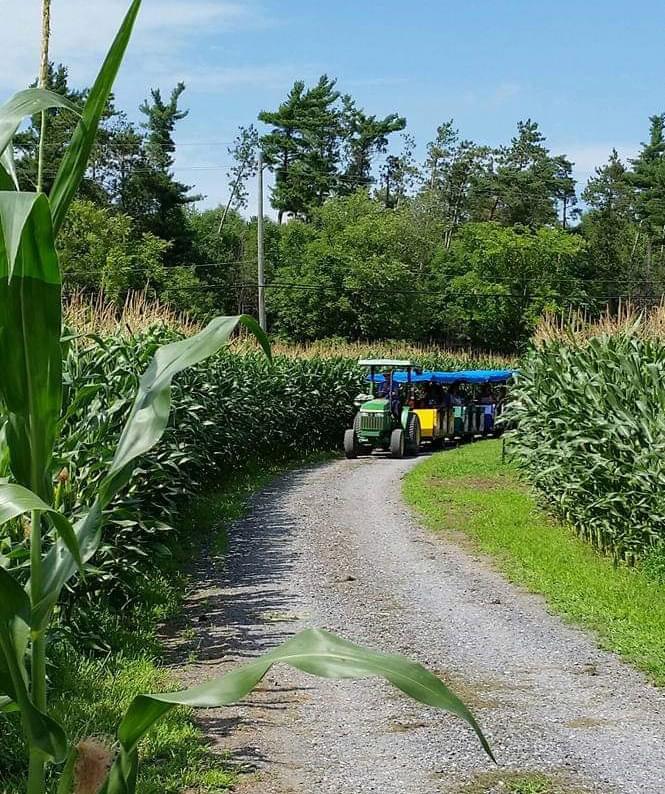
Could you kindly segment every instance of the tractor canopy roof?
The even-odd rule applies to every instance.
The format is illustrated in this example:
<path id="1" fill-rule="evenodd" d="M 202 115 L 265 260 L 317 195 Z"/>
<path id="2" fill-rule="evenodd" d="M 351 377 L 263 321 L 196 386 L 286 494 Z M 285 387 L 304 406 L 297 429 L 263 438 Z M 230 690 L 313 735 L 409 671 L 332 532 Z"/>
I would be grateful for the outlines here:
<path id="1" fill-rule="evenodd" d="M 409 360 L 385 359 L 362 359 L 358 361 L 359 366 L 371 368 L 400 369 L 415 369 L 419 368 L 416 362 Z"/>
<path id="2" fill-rule="evenodd" d="M 516 370 L 467 370 L 463 371 L 424 371 L 420 373 L 411 373 L 410 383 L 431 383 L 445 385 L 450 385 L 454 383 L 480 384 L 493 383 L 505 383 L 516 374 Z M 409 383 L 408 373 L 399 372 L 394 374 L 394 381 L 398 383 Z M 382 382 L 384 377 L 380 374 L 374 374 L 374 382 Z"/>

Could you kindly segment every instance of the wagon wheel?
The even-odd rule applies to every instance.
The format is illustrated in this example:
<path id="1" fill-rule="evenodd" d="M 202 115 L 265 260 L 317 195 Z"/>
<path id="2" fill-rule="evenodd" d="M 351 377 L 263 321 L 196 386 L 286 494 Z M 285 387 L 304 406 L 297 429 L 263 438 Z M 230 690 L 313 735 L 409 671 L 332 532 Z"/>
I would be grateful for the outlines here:
<path id="1" fill-rule="evenodd" d="M 407 438 L 407 447 L 409 454 L 418 454 L 421 441 L 421 427 L 419 417 L 414 412 L 408 416 L 406 432 Z"/>

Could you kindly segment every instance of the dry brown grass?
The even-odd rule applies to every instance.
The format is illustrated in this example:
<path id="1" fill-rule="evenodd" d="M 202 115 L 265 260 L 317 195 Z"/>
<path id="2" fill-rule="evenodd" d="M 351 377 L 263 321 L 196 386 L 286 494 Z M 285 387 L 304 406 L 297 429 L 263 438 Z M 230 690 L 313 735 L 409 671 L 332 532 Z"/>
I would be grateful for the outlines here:
<path id="1" fill-rule="evenodd" d="M 144 291 L 130 293 L 123 305 L 119 306 L 109 301 L 101 294 L 93 298 L 80 293 L 73 293 L 65 299 L 64 312 L 65 323 L 80 333 L 93 333 L 102 335 L 131 334 L 159 325 L 165 325 L 188 335 L 198 331 L 200 326 L 185 314 L 177 311 L 151 297 Z"/>
<path id="2" fill-rule="evenodd" d="M 665 299 L 657 306 L 650 309 L 641 309 L 628 302 L 620 304 L 616 311 L 607 311 L 598 318 L 590 319 L 585 313 L 577 311 L 564 315 L 546 315 L 541 321 L 534 335 L 534 340 L 538 345 L 550 341 L 570 341 L 583 342 L 593 337 L 614 335 L 620 333 L 629 333 L 644 338 L 665 341 Z"/>

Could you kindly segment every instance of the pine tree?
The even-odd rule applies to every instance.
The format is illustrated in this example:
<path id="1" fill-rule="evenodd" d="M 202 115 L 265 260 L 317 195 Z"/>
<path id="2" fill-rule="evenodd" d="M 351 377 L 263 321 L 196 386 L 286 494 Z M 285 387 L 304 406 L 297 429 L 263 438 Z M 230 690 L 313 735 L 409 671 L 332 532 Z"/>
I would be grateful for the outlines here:
<path id="1" fill-rule="evenodd" d="M 271 127 L 270 132 L 261 137 L 261 145 L 268 161 L 275 173 L 275 186 L 272 193 L 272 205 L 277 209 L 280 223 L 285 213 L 307 219 L 329 196 L 349 194 L 361 187 L 367 188 L 373 181 L 371 170 L 375 156 L 386 151 L 390 134 L 405 128 L 406 120 L 394 113 L 382 119 L 367 115 L 349 95 L 341 97 L 334 80 L 323 74 L 315 86 L 307 89 L 303 81 L 296 81 L 286 99 L 276 111 L 259 113 L 259 120 Z"/>
<path id="2" fill-rule="evenodd" d="M 125 184 L 141 158 L 143 136 L 127 118 L 125 113 L 116 109 L 112 95 L 101 121 L 89 162 L 89 168 L 79 190 L 80 196 L 102 205 L 120 205 Z M 74 113 L 48 110 L 48 129 L 45 143 L 44 174 L 44 189 L 49 191 L 69 140 L 78 122 L 78 118 Z M 17 158 L 17 170 L 20 184 L 25 188 L 36 187 L 38 150 L 41 127 L 41 113 L 31 119 L 30 125 L 15 136 L 14 141 Z M 49 63 L 47 82 L 49 89 L 65 96 L 76 105 L 82 105 L 88 93 L 88 89 L 74 89 L 70 87 L 68 69 L 65 65 Z"/>
<path id="3" fill-rule="evenodd" d="M 612 149 L 607 164 L 595 169 L 595 176 L 590 178 L 582 194 L 582 200 L 609 223 L 614 223 L 621 220 L 630 220 L 632 215 L 635 196 L 631 181 L 631 176 L 622 162 L 616 149 Z"/>
<path id="4" fill-rule="evenodd" d="M 437 127 L 436 139 L 428 144 L 425 166 L 426 176 L 426 185 L 425 190 L 428 194 L 428 199 L 436 205 L 444 223 L 444 247 L 449 248 L 454 233 L 463 222 L 467 220 L 472 212 L 472 191 L 475 184 L 486 172 L 489 147 L 480 146 L 469 140 L 461 139 L 452 119 Z"/>
<path id="5" fill-rule="evenodd" d="M 275 170 L 275 184 L 272 195 L 273 206 L 278 210 L 278 217 L 280 224 L 285 213 L 308 218 L 312 207 L 318 206 L 335 190 L 339 148 L 340 114 L 336 104 L 340 96 L 335 87 L 336 81 L 323 74 L 314 87 L 307 90 L 303 81 L 296 81 L 286 99 L 275 112 L 262 111 L 258 119 L 273 129 L 261 138 L 261 145 L 267 161 Z"/>
<path id="6" fill-rule="evenodd" d="M 360 188 L 367 187 L 373 182 L 371 171 L 374 159 L 378 155 L 386 152 L 390 134 L 404 130 L 407 120 L 395 113 L 379 119 L 374 115 L 369 116 L 363 110 L 358 108 L 353 98 L 346 94 L 342 99 L 342 157 L 344 169 L 340 177 L 340 193 L 349 194 Z"/>
<path id="7" fill-rule="evenodd" d="M 510 226 L 518 224 L 535 228 L 557 222 L 557 204 L 565 199 L 569 207 L 575 194 L 575 186 L 572 176 L 572 165 L 563 154 L 553 158 L 545 145 L 545 138 L 540 131 L 537 123 L 528 119 L 518 122 L 518 130 L 510 145 L 497 150 L 494 164 L 478 182 L 476 193 L 481 210 L 479 219 L 497 221 Z"/>
<path id="8" fill-rule="evenodd" d="M 189 113 L 179 109 L 179 100 L 185 89 L 184 83 L 179 83 L 172 91 L 168 102 L 164 102 L 159 88 L 151 91 L 152 101 L 144 101 L 139 108 L 146 118 L 142 126 L 146 134 L 139 162 L 124 186 L 121 197 L 122 208 L 136 219 L 142 231 L 147 231 L 172 243 L 166 258 L 172 264 L 190 264 L 192 253 L 192 237 L 186 214 L 186 207 L 202 197 L 189 195 L 190 187 L 176 180 L 173 175 L 174 157 L 176 146 L 173 136 L 177 122 L 185 118 Z"/>
<path id="9" fill-rule="evenodd" d="M 45 141 L 44 158 L 44 191 L 48 193 L 54 180 L 67 143 L 77 125 L 78 119 L 74 113 L 52 110 L 47 112 L 48 134 Z M 37 176 L 38 147 L 41 130 L 41 113 L 31 118 L 30 127 L 14 136 L 14 144 L 17 161 L 17 174 L 23 189 L 36 190 Z M 69 85 L 69 76 L 67 67 L 61 64 L 57 66 L 49 62 L 46 87 L 51 90 L 66 97 L 76 105 L 82 106 L 87 92 L 72 89 Z M 36 80 L 31 87 L 38 85 Z"/>
<path id="10" fill-rule="evenodd" d="M 382 186 L 379 194 L 383 201 L 386 208 L 394 208 L 400 205 L 413 191 L 415 187 L 421 180 L 422 176 L 414 158 L 415 146 L 415 139 L 409 134 L 402 135 L 403 147 L 400 155 L 389 155 L 386 160 L 381 170 L 381 178 Z"/>
<path id="11" fill-rule="evenodd" d="M 632 161 L 633 170 L 628 178 L 637 191 L 635 204 L 637 217 L 643 222 L 651 240 L 656 244 L 661 246 L 665 237 L 665 114 L 650 116 L 650 142 L 642 144 L 642 149 L 638 157 Z"/>
<path id="12" fill-rule="evenodd" d="M 249 179 L 253 178 L 257 175 L 258 163 L 257 156 L 259 148 L 259 134 L 255 126 L 252 124 L 247 127 L 241 126 L 232 145 L 227 151 L 233 158 L 233 164 L 227 174 L 229 181 L 230 207 L 237 211 L 248 207 L 248 196 L 247 183 Z"/>
<path id="13" fill-rule="evenodd" d="M 594 292 L 604 300 L 608 297 L 630 294 L 636 286 L 639 293 L 644 287 L 638 283 L 640 278 L 645 277 L 644 269 L 645 261 L 643 246 L 639 246 L 640 238 L 644 237 L 635 221 L 635 190 L 631 182 L 631 175 L 620 159 L 617 150 L 613 149 L 606 164 L 595 169 L 595 176 L 590 178 L 582 194 L 582 198 L 589 208 L 582 218 L 581 230 L 588 244 L 590 268 L 589 278 L 596 281 Z"/>

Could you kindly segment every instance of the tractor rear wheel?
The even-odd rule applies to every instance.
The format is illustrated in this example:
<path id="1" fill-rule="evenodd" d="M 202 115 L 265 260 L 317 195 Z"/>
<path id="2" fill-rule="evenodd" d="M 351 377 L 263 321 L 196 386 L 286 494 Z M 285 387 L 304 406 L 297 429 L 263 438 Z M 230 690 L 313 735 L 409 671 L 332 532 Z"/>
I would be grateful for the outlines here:
<path id="1" fill-rule="evenodd" d="M 357 458 L 359 448 L 357 435 L 355 429 L 346 429 L 344 437 L 344 451 L 347 459 L 353 459 Z"/>
<path id="2" fill-rule="evenodd" d="M 406 440 L 404 430 L 401 428 L 397 428 L 392 431 L 390 442 L 390 453 L 393 458 L 403 458 L 405 453 Z"/>
<path id="3" fill-rule="evenodd" d="M 418 415 L 413 413 L 408 416 L 406 432 L 407 438 L 407 449 L 409 454 L 417 455 L 418 454 L 421 442 L 421 430 L 420 421 Z"/>

